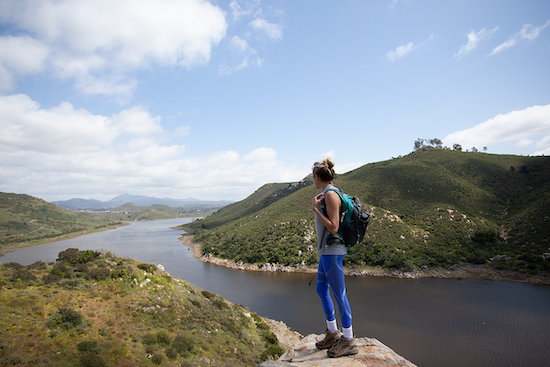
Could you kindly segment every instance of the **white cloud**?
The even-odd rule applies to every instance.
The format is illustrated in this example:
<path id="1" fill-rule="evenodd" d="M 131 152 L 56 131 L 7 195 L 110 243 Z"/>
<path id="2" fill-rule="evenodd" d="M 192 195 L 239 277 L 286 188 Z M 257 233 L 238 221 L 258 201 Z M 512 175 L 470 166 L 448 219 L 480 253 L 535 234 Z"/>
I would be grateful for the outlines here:
<path id="1" fill-rule="evenodd" d="M 510 142 L 515 142 L 516 146 L 521 147 L 529 147 L 534 141 L 537 151 L 533 154 L 539 154 L 550 149 L 550 105 L 536 106 L 499 115 L 471 128 L 456 132 L 449 135 L 443 139 L 444 145 L 451 146 L 456 143 L 461 144 L 464 148 L 489 146 L 491 143 Z"/>
<path id="2" fill-rule="evenodd" d="M 531 41 L 538 37 L 541 31 L 549 25 L 550 21 L 547 21 L 544 25 L 539 27 L 535 27 L 531 24 L 527 24 L 523 25 L 521 30 L 513 35 L 506 41 L 494 48 L 490 54 L 490 55 L 494 55 L 514 46 L 522 40 L 527 40 Z"/>
<path id="3" fill-rule="evenodd" d="M 467 34 L 468 42 L 460 47 L 459 51 L 453 56 L 459 59 L 476 49 L 481 41 L 489 37 L 499 29 L 496 27 L 491 30 L 487 30 L 487 28 L 483 28 L 478 32 L 472 31 Z"/>
<path id="4" fill-rule="evenodd" d="M 550 134 L 548 134 L 538 141 L 535 145 L 535 146 L 538 150 L 533 153 L 535 155 L 550 155 Z"/>
<path id="5" fill-rule="evenodd" d="M 283 30 L 281 25 L 269 21 L 265 18 L 264 13 L 259 0 L 243 1 L 232 0 L 229 6 L 232 19 L 234 23 L 248 21 L 248 26 L 245 31 L 238 35 L 233 36 L 227 43 L 226 47 L 229 52 L 224 59 L 219 65 L 219 75 L 231 75 L 237 72 L 250 67 L 261 67 L 263 63 L 263 59 L 257 56 L 257 48 L 261 48 L 263 43 L 279 41 L 283 36 Z M 268 12 L 272 15 L 280 16 L 281 12 L 271 8 Z"/>
<path id="6" fill-rule="evenodd" d="M 11 69 L 17 73 L 31 73 L 39 71 L 43 68 L 43 64 L 49 50 L 47 46 L 36 40 L 28 36 L 7 36 L 3 37 L 0 37 L 0 62 L 6 67 Z"/>
<path id="7" fill-rule="evenodd" d="M 261 66 L 262 62 L 262 59 L 256 56 L 257 51 L 249 45 L 247 41 L 235 35 L 228 44 L 228 48 L 232 57 L 231 61 L 225 60 L 219 67 L 219 73 L 222 75 L 230 75 L 240 70 L 248 67 L 252 65 Z"/>
<path id="8" fill-rule="evenodd" d="M 265 148 L 260 148 L 244 156 L 244 161 L 251 161 L 249 162 L 258 161 L 262 161 L 268 159 L 275 159 L 277 155 L 277 152 L 273 149 L 263 147 Z"/>
<path id="9" fill-rule="evenodd" d="M 44 62 L 48 54 L 49 50 L 47 46 L 28 36 L 5 36 L 0 38 L 0 92 L 7 92 L 12 90 L 15 86 L 15 81 L 17 76 L 23 74 L 29 74 L 39 72 L 44 68 Z"/>
<path id="10" fill-rule="evenodd" d="M 515 143 L 515 146 L 522 148 L 530 146 L 535 142 L 531 139 L 528 139 L 524 138 L 519 140 Z"/>
<path id="11" fill-rule="evenodd" d="M 391 62 L 393 62 L 400 58 L 404 57 L 405 56 L 415 50 L 423 47 L 435 38 L 435 36 L 434 35 L 430 35 L 426 40 L 422 42 L 418 45 L 416 45 L 412 42 L 410 42 L 406 45 L 397 47 L 395 50 L 387 52 L 386 55 Z"/>
<path id="12" fill-rule="evenodd" d="M 243 18 L 253 16 L 259 12 L 260 12 L 260 0 L 244 1 L 240 1 L 232 0 L 229 5 L 231 15 L 233 21 L 237 22 L 243 19 Z"/>
<path id="13" fill-rule="evenodd" d="M 273 40 L 277 40 L 281 39 L 283 35 L 282 26 L 278 24 L 270 23 L 266 20 L 261 18 L 257 18 L 249 23 L 253 29 L 260 31 L 264 34 L 268 36 L 269 39 Z"/>
<path id="14" fill-rule="evenodd" d="M 76 86 L 87 93 L 104 93 L 120 85 L 118 93 L 130 93 L 135 84 L 132 79 L 128 80 L 124 74 L 154 65 L 189 68 L 208 62 L 213 48 L 226 34 L 227 25 L 224 12 L 207 1 L 197 0 L 141 0 L 138 7 L 134 0 L 43 0 L 38 2 L 30 0 L 3 0 L 0 15 L 0 22 L 18 29 L 25 34 L 17 37 L 3 37 L 0 43 L 10 43 L 7 54 L 0 54 L 0 69 L 22 73 L 52 70 L 57 76 L 76 80 Z M 29 59 L 29 55 L 37 56 Z"/>
<path id="15" fill-rule="evenodd" d="M 386 53 L 386 55 L 389 59 L 389 60 L 393 62 L 398 59 L 403 57 L 411 52 L 415 47 L 413 43 L 414 42 L 410 42 L 405 46 L 401 46 L 397 47 L 394 51 L 390 51 Z"/>
<path id="16" fill-rule="evenodd" d="M 187 145 L 181 143 L 169 145 L 165 143 L 173 134 L 163 129 L 160 117 L 152 115 L 141 107 L 135 106 L 110 116 L 95 115 L 83 109 L 78 109 L 66 102 L 46 110 L 26 95 L 0 96 L 0 191 L 25 193 L 51 200 L 68 199 L 74 197 L 109 199 L 119 194 L 128 193 L 162 197 L 186 198 L 190 196 L 207 199 L 241 200 L 266 182 L 286 182 L 302 179 L 303 170 L 279 160 L 276 151 L 267 147 L 261 147 L 243 156 L 234 151 L 216 152 L 204 157 L 186 157 Z M 182 127 L 175 129 L 180 137 L 190 133 L 189 128 Z"/>

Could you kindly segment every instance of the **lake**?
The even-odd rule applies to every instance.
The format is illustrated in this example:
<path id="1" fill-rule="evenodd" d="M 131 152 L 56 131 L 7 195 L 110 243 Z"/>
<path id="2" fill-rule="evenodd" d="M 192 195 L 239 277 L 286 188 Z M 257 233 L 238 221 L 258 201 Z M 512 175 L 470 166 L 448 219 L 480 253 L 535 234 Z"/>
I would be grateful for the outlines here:
<path id="1" fill-rule="evenodd" d="M 457 367 L 550 366 L 550 287 L 511 282 L 470 279 L 403 279 L 376 277 L 347 277 L 347 290 L 353 314 L 353 326 L 356 335 L 376 338 L 420 367 Z M 168 229 L 191 219 L 171 219 L 146 222 L 134 222 L 129 226 L 21 249 L 5 254 L 0 260 L 4 263 L 13 261 L 27 265 L 39 260 L 47 262 L 55 261 L 59 252 L 69 248 L 109 251 L 118 255 L 157 265 L 162 264 L 167 272 L 200 288 L 218 294 L 232 302 L 246 306 L 249 310 L 266 317 L 282 321 L 302 334 L 321 333 L 325 331 L 324 314 L 313 283 L 308 285 L 314 274 L 247 272 L 203 263 L 192 257 L 192 251 L 177 240 L 184 231 Z"/>

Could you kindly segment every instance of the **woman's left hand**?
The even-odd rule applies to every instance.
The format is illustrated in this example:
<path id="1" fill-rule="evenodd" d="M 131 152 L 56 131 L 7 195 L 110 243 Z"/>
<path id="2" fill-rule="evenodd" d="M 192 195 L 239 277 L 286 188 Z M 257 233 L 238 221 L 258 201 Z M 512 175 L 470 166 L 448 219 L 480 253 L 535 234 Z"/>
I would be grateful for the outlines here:
<path id="1" fill-rule="evenodd" d="M 317 209 L 319 206 L 324 197 L 325 196 L 321 193 L 317 195 L 313 198 L 313 210 Z"/>

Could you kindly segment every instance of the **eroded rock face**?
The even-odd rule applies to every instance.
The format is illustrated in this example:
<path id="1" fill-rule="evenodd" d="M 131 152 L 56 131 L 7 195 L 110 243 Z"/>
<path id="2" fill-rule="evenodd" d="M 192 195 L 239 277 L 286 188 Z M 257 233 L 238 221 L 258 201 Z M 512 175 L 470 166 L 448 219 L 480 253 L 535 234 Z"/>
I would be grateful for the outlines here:
<path id="1" fill-rule="evenodd" d="M 408 367 L 415 367 L 417 366 L 399 355 L 376 339 L 370 338 L 355 338 L 355 344 L 359 350 L 359 354 L 338 358 L 328 358 L 326 350 L 318 350 L 315 346 L 315 342 L 322 339 L 325 335 L 310 334 L 301 340 L 288 350 L 276 361 L 265 361 L 258 365 L 260 367 L 326 367 L 330 366 L 345 367 L 393 367 L 397 366 Z"/>

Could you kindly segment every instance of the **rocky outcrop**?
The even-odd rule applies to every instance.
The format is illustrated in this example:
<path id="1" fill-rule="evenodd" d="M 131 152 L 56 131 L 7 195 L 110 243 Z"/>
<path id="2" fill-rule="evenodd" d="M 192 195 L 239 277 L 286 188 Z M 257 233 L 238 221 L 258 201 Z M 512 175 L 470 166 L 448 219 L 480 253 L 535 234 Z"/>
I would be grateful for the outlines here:
<path id="1" fill-rule="evenodd" d="M 376 339 L 370 338 L 356 338 L 355 343 L 359 350 L 359 354 L 338 358 L 328 358 L 326 350 L 318 350 L 315 346 L 315 342 L 322 339 L 323 335 L 311 334 L 301 340 L 288 350 L 276 361 L 264 361 L 256 367 L 326 367 L 330 366 L 343 367 L 393 367 L 397 366 L 408 367 L 415 367 L 417 366 L 399 355 Z"/>

